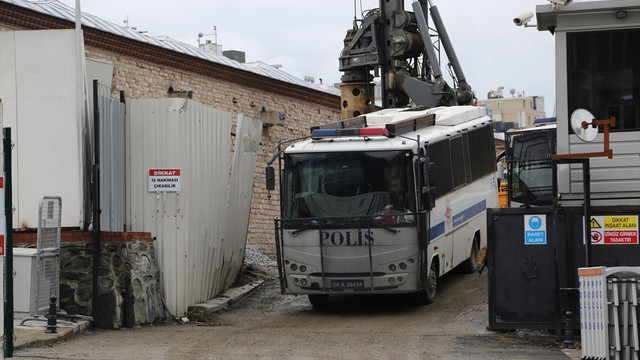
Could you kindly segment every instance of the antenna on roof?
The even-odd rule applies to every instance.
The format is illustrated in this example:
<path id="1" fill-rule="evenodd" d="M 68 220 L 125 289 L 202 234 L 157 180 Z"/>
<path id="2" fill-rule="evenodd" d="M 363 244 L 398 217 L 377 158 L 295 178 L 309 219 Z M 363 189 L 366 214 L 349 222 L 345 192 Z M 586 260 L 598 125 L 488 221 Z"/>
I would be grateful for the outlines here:
<path id="1" fill-rule="evenodd" d="M 222 45 L 218 45 L 217 32 L 217 26 L 214 25 L 214 33 L 212 34 L 205 34 L 201 32 L 198 33 L 198 38 L 197 40 L 199 48 L 209 52 L 217 54 L 222 56 Z M 212 35 L 214 36 L 214 41 L 209 40 L 205 40 L 205 44 L 201 43 L 201 39 L 205 36 L 210 36 Z"/>

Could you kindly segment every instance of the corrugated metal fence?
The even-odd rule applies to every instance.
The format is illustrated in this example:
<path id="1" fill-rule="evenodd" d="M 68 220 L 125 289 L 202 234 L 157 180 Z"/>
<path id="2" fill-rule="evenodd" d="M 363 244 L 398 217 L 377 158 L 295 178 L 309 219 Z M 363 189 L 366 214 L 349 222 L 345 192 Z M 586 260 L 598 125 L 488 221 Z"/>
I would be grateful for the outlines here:
<path id="1" fill-rule="evenodd" d="M 100 84 L 98 94 L 100 114 L 99 144 L 100 148 L 100 182 L 101 186 L 100 193 L 100 203 L 101 211 L 100 226 L 102 231 L 124 231 L 125 215 L 125 103 L 109 98 L 111 89 L 104 85 Z"/>
<path id="2" fill-rule="evenodd" d="M 234 164 L 238 165 L 230 188 L 230 153 L 231 113 L 210 108 L 191 100 L 180 98 L 128 100 L 126 121 L 127 139 L 126 187 L 127 203 L 126 218 L 127 230 L 151 232 L 155 238 L 162 278 L 163 293 L 167 308 L 175 316 L 186 312 L 188 306 L 208 300 L 228 288 L 237 276 L 243 261 L 256 150 L 260 137 L 261 122 L 239 118 Z M 151 185 L 150 170 L 180 170 L 169 181 L 179 185 L 179 191 L 155 191 Z M 233 196 L 232 206 L 227 206 L 230 189 L 235 193 L 243 193 L 244 197 Z"/>

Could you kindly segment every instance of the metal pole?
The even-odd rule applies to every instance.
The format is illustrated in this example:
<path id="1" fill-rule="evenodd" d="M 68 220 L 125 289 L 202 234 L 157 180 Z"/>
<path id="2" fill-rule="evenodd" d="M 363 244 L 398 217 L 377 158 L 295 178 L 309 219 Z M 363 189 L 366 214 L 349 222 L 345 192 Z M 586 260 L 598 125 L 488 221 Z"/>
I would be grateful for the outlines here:
<path id="1" fill-rule="evenodd" d="M 585 267 L 591 266 L 591 240 L 590 211 L 591 207 L 590 202 L 591 202 L 590 195 L 590 163 L 589 158 L 568 158 L 558 158 L 554 159 L 555 165 L 553 166 L 554 206 L 554 212 L 558 205 L 555 192 L 557 192 L 557 170 L 556 168 L 557 164 L 582 164 L 584 201 L 583 205 L 584 225 L 584 234 L 585 262 Z"/>
<path id="2" fill-rule="evenodd" d="M 5 218 L 6 222 L 4 270 L 5 287 L 4 310 L 4 357 L 9 358 L 13 357 L 14 347 L 13 341 L 14 331 L 13 327 L 14 317 L 13 284 L 13 268 L 12 215 L 13 211 L 12 202 L 12 155 L 11 128 L 7 127 L 3 129 L 4 173 L 5 201 Z"/>
<path id="3" fill-rule="evenodd" d="M 583 206 L 584 210 L 584 226 L 585 236 L 584 234 L 585 242 L 585 266 L 590 268 L 591 264 L 591 242 L 590 209 L 590 162 L 588 158 L 584 158 L 586 159 L 582 159 L 583 181 L 584 198 L 584 202 Z"/>
<path id="4" fill-rule="evenodd" d="M 93 251 L 92 296 L 92 309 L 91 313 L 95 321 L 100 323 L 96 312 L 98 295 L 98 270 L 100 259 L 100 205 L 99 201 L 100 193 L 100 183 L 99 154 L 100 150 L 99 133 L 99 108 L 98 85 L 98 81 L 93 79 L 93 96 L 94 118 L 93 127 L 94 125 L 94 163 L 92 169 L 93 184 L 92 189 L 92 220 L 93 224 L 92 239 Z"/>

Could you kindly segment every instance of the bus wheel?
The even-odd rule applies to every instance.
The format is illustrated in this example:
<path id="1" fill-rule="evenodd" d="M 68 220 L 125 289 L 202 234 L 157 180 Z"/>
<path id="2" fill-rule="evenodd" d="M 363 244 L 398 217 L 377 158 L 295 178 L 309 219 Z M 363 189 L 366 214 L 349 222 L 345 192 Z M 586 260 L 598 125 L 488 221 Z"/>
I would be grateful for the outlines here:
<path id="1" fill-rule="evenodd" d="M 419 291 L 416 295 L 416 300 L 419 305 L 426 305 L 430 304 L 434 302 L 436 297 L 437 285 L 438 276 L 436 266 L 436 262 L 432 261 L 427 277 L 427 285 L 425 289 Z"/>
<path id="2" fill-rule="evenodd" d="M 480 268 L 480 263 L 478 259 L 478 243 L 477 238 L 474 237 L 472 244 L 471 252 L 469 257 L 466 261 L 464 265 L 466 272 L 471 273 L 478 272 Z"/>
<path id="3" fill-rule="evenodd" d="M 308 296 L 309 300 L 312 305 L 313 306 L 317 308 L 322 308 L 327 306 L 328 305 L 329 295 L 327 294 L 309 294 Z"/>

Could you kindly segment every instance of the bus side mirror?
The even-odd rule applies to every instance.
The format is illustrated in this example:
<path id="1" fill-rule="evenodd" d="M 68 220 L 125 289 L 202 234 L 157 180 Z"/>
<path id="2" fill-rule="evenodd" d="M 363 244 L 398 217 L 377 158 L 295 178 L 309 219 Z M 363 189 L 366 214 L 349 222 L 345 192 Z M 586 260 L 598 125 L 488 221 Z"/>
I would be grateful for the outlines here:
<path id="1" fill-rule="evenodd" d="M 275 171 L 273 167 L 272 166 L 268 166 L 267 168 L 266 166 L 266 186 L 268 191 L 276 190 L 275 189 Z"/>
<path id="2" fill-rule="evenodd" d="M 423 177 L 425 183 L 429 188 L 430 193 L 434 190 L 435 190 L 436 184 L 436 170 L 435 163 L 431 161 L 428 161 L 424 164 L 427 165 L 423 167 L 423 172 L 424 170 Z"/>
<path id="3" fill-rule="evenodd" d="M 423 168 L 423 177 L 425 184 L 422 188 L 422 193 L 425 205 L 426 203 L 429 209 L 435 208 L 435 199 L 436 181 L 435 183 L 436 175 L 436 170 L 435 163 L 428 160 Z"/>

